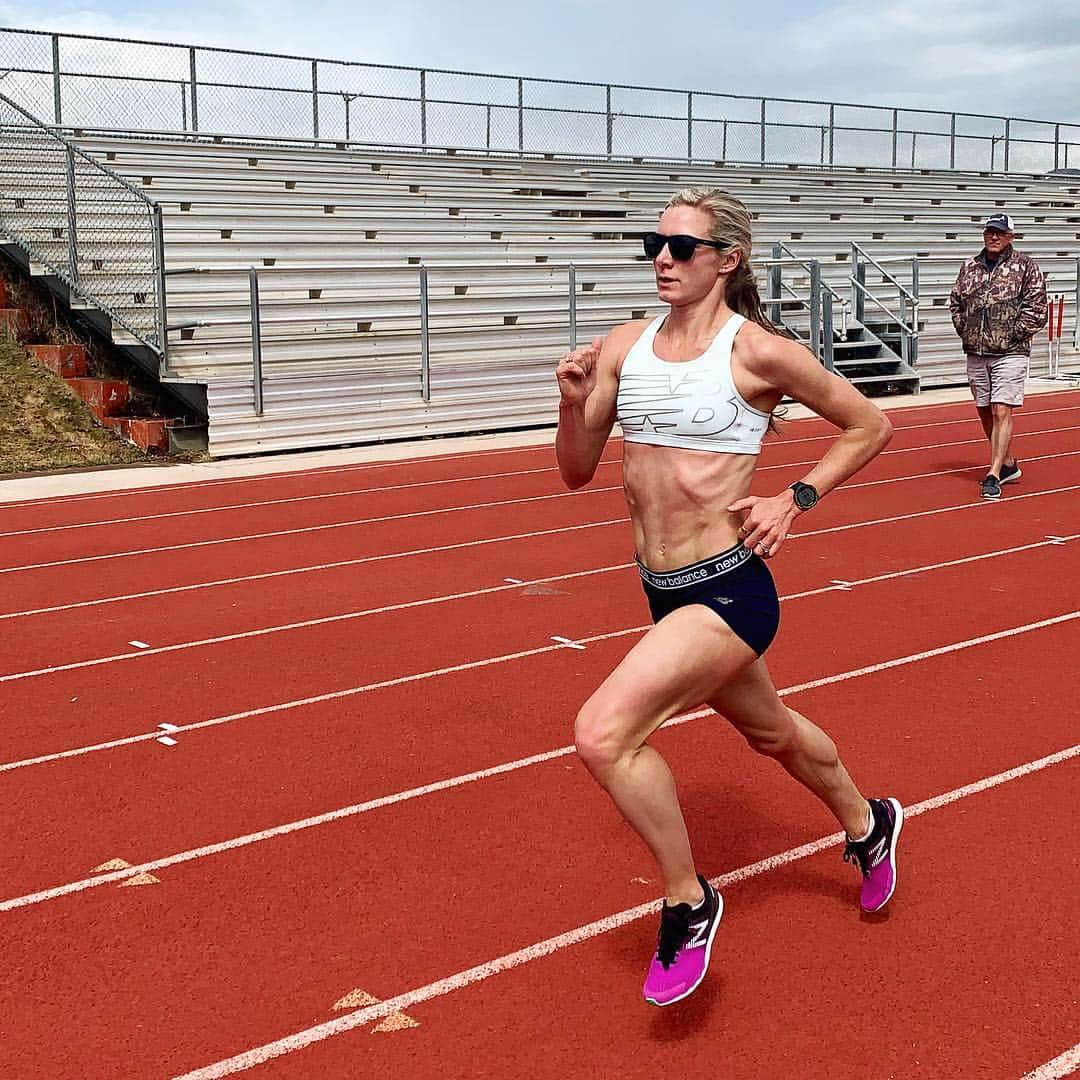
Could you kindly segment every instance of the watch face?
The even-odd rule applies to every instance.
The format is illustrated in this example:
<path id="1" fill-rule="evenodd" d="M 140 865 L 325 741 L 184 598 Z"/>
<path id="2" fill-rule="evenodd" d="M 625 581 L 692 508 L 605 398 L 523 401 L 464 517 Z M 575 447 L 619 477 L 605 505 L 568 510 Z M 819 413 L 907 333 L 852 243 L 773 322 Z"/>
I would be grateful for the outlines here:
<path id="1" fill-rule="evenodd" d="M 799 483 L 793 486 L 795 504 L 802 510 L 807 510 L 814 507 L 818 500 L 818 494 L 812 486 Z"/>

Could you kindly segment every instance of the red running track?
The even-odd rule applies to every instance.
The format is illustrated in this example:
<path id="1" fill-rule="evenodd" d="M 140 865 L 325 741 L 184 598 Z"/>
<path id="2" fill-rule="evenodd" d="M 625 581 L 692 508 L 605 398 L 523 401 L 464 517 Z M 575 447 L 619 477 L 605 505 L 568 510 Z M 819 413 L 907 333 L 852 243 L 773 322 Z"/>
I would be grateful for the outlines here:
<path id="1" fill-rule="evenodd" d="M 1080 635 L 1080 393 L 1031 398 L 1017 442 L 1025 474 L 998 505 L 977 499 L 982 437 L 964 405 L 900 411 L 891 452 L 821 505 L 773 566 L 785 604 L 771 670 L 791 702 L 829 728 L 865 791 L 894 793 L 916 811 L 904 833 L 901 885 L 885 919 L 860 919 L 828 816 L 769 762 L 751 755 L 721 720 L 692 715 L 655 736 L 677 773 L 701 869 L 724 881 L 728 907 L 708 981 L 682 1008 L 654 1012 L 639 1002 L 655 917 L 626 915 L 658 895 L 649 860 L 569 752 L 573 711 L 639 635 L 646 613 L 629 563 L 629 533 L 618 490 L 560 494 L 548 447 L 0 507 L 0 692 L 5 710 L 0 861 L 7 960 L 0 1075 L 49 1077 L 214 1075 L 491 1077 L 638 1076 L 703 1068 L 736 1077 L 1018 1077 L 1067 1055 L 1080 1041 L 1076 864 L 1073 802 L 1080 750 L 1071 682 Z M 763 457 L 758 489 L 780 488 L 824 450 L 824 424 L 795 422 Z M 157 883 L 117 888 L 146 864 Z M 172 748 L 157 743 L 161 721 L 179 725 Z M 617 486 L 614 463 L 592 487 Z M 582 651 L 552 641 L 552 634 L 588 643 Z M 117 857 L 133 869 L 93 873 Z"/>

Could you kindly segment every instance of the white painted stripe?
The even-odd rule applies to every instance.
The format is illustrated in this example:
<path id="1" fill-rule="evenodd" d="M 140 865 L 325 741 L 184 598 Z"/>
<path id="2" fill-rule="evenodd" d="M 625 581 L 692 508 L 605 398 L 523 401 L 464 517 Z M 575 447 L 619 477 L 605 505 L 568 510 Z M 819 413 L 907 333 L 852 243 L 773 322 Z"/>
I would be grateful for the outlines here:
<path id="1" fill-rule="evenodd" d="M 317 564 L 177 586 L 5 613 L 0 613 L 0 620 L 19 618 L 199 590 L 340 568 L 385 560 L 419 556 L 504 542 L 558 534 L 585 529 L 624 524 L 628 519 L 624 517 L 588 522 L 557 528 L 471 540 L 458 543 Z M 982 467 L 975 467 L 919 474 L 846 485 L 830 495 L 836 495 L 852 489 L 966 472 L 982 473 Z M 1024 462 L 1079 455 L 1080 450 L 1058 454 L 1027 457 Z M 506 583 L 525 584 L 521 579 L 505 578 Z M 797 535 L 815 535 L 809 532 Z"/>
<path id="2" fill-rule="evenodd" d="M 507 577 L 503 579 L 507 583 L 517 585 L 521 585 L 525 583 L 523 579 L 520 579 L 511 577 Z"/>
<path id="3" fill-rule="evenodd" d="M 191 584 L 47 607 L 0 614 L 0 620 L 38 615 L 112 603 L 217 587 L 247 582 L 265 580 L 402 558 L 408 558 L 519 540 L 554 535 L 586 529 L 625 524 L 628 519 L 624 517 L 579 523 L 562 527 L 491 537 L 404 551 L 384 553 L 351 559 Z M 519 579 L 507 578 L 508 583 L 524 584 Z"/>
<path id="4" fill-rule="evenodd" d="M 420 797 L 517 770 L 574 753 L 574 746 L 565 746 L 555 750 L 470 773 L 239 837 L 168 856 L 109 874 L 81 880 L 0 902 L 0 912 L 38 904 L 135 875 L 222 853 Z M 1079 609 L 1054 617 L 992 633 L 788 687 L 777 692 L 783 697 L 865 676 L 1073 621 L 1080 617 Z M 417 678 L 410 676 L 347 691 L 340 691 L 292 703 L 258 709 L 237 716 L 253 716 L 323 700 L 338 699 L 368 690 L 399 684 Z M 562 645 L 553 645 L 427 673 L 428 677 L 561 649 Z M 665 726 L 674 726 L 714 714 L 709 708 L 702 708 L 668 720 Z M 585 644 L 643 631 L 646 626 L 580 639 Z M 183 730 L 191 730 L 206 723 L 186 726 Z"/>
<path id="5" fill-rule="evenodd" d="M 0 538 L 40 534 L 175 518 L 188 518 L 206 514 L 254 509 L 299 503 L 324 501 L 330 499 L 374 494 L 379 495 L 418 488 L 455 486 L 469 482 L 552 473 L 558 471 L 552 467 L 480 474 L 416 482 L 330 492 L 182 510 L 49 526 L 31 529 L 0 532 Z M 621 464 L 620 460 L 601 460 L 600 465 Z"/>
<path id="6" fill-rule="evenodd" d="M 585 650 L 586 646 L 566 637 L 552 635 L 552 640 L 573 649 L 580 650 Z"/>
<path id="7" fill-rule="evenodd" d="M 149 649 L 150 645 L 146 643 L 139 640 L 131 640 L 128 644 L 135 648 L 140 649 Z"/>
<path id="8" fill-rule="evenodd" d="M 164 745 L 169 747 L 177 745 L 177 740 L 174 739 L 168 736 L 160 736 L 156 741 Z"/>
<path id="9" fill-rule="evenodd" d="M 1074 1046 L 1056 1058 L 1042 1065 L 1025 1075 L 1021 1080 L 1060 1080 L 1080 1070 L 1080 1043 Z"/>
<path id="10" fill-rule="evenodd" d="M 103 561 L 140 555 L 191 549 L 332 530 L 474 510 L 479 510 L 572 497 L 582 497 L 582 492 L 610 492 L 621 490 L 621 485 L 555 493 L 546 495 L 460 505 L 378 517 L 356 519 L 313 526 L 234 536 L 151 548 L 133 549 L 118 552 L 2 568 L 0 574 Z"/>
<path id="11" fill-rule="evenodd" d="M 298 528 L 232 536 L 149 548 L 131 549 L 122 551 L 33 564 L 25 564 L 0 568 L 2 574 L 158 553 L 184 550 L 279 537 L 304 534 L 385 522 L 563 498 L 575 496 L 579 497 L 622 490 L 622 485 L 592 486 L 573 491 L 563 491 L 536 496 L 435 508 L 401 514 L 348 520 Z M 986 438 L 885 451 L 879 457 L 917 452 L 925 450 L 984 443 Z M 817 458 L 804 461 L 783 463 L 757 467 L 758 475 L 773 470 L 787 470 L 817 465 Z M 1014 442 L 1023 437 L 1076 429 L 1062 428 L 1014 436 Z"/>
<path id="12" fill-rule="evenodd" d="M 159 730 L 162 730 L 170 733 L 181 730 L 179 726 L 172 723 L 164 722 L 157 725 Z"/>
<path id="13" fill-rule="evenodd" d="M 362 1008 L 180 1076 L 174 1080 L 213 1080 L 249 1069 L 273 1059 L 370 1023 L 398 1011 L 410 1009 L 424 1002 L 453 993 L 502 973 L 587 941 L 658 912 L 662 901 L 657 899 L 633 907 L 399 995 Z M 925 800 L 905 809 L 908 818 L 936 810 L 962 799 L 1027 776 L 1080 756 L 1080 743 L 1059 752 Z M 714 885 L 722 890 L 817 854 L 839 844 L 844 834 L 837 832 L 711 879 Z M 1049 1073 L 1044 1080 L 1066 1073 Z"/>
<path id="14" fill-rule="evenodd" d="M 299 630 L 362 618 L 373 615 L 484 595 L 504 590 L 509 586 L 503 585 L 435 598 L 429 598 L 289 623 L 146 649 L 140 652 L 116 654 L 37 669 L 0 675 L 0 684 L 64 672 L 132 660 L 137 657 L 154 656 Z M 998 504 L 982 500 L 947 507 L 857 522 L 789 535 L 788 542 L 850 530 L 958 511 L 985 510 Z M 537 583 L 568 579 L 621 569 L 630 564 L 618 565 L 549 578 L 538 579 Z M 1043 497 L 1067 491 L 1080 490 L 1080 484 L 1069 487 L 1010 496 L 1010 501 Z"/>
<path id="15" fill-rule="evenodd" d="M 418 681 L 475 666 L 484 666 L 552 651 L 550 646 L 539 649 L 487 659 L 449 669 L 438 669 L 400 678 L 388 683 L 369 684 L 323 695 L 287 702 L 250 711 L 231 714 L 181 726 L 174 730 L 190 731 L 213 727 L 234 721 L 296 708 L 412 681 Z M 1 764 L 0 773 L 137 744 L 155 737 L 155 733 L 146 733 Z M 1047 546 L 1045 540 L 1034 543 L 886 573 L 850 583 L 854 586 L 921 574 L 930 571 L 1031 550 Z M 779 597 L 782 603 L 844 590 L 834 583 L 824 587 L 786 595 Z M 590 642 L 637 633 L 644 633 L 651 624 L 584 639 Z M 632 563 L 579 572 L 576 576 L 630 568 Z M 548 578 L 532 582 L 536 584 L 562 579 Z M 1080 539 L 1079 533 L 1067 539 Z"/>

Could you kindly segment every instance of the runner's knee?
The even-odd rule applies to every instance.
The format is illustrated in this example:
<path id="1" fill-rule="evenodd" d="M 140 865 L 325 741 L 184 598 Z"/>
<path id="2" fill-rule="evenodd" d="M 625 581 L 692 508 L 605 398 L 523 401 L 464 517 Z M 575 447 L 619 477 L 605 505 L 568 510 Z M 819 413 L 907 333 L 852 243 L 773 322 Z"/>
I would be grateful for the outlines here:
<path id="1" fill-rule="evenodd" d="M 622 729 L 610 713 L 587 702 L 578 713 L 575 723 L 574 738 L 576 751 L 588 769 L 595 774 L 603 772 L 616 765 L 622 757 L 633 748 L 627 741 Z"/>

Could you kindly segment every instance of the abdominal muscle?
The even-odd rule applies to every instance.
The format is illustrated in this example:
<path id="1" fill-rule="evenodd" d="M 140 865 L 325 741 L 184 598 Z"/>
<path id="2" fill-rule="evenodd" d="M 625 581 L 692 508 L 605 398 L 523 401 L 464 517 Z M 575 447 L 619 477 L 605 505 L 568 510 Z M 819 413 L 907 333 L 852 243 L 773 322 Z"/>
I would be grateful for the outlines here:
<path id="1" fill-rule="evenodd" d="M 728 512 L 727 505 L 747 495 L 758 456 L 682 449 L 637 443 L 624 443 L 623 483 L 631 517 L 638 559 L 656 573 L 676 569 L 712 556 L 737 544 L 742 514 Z"/>

